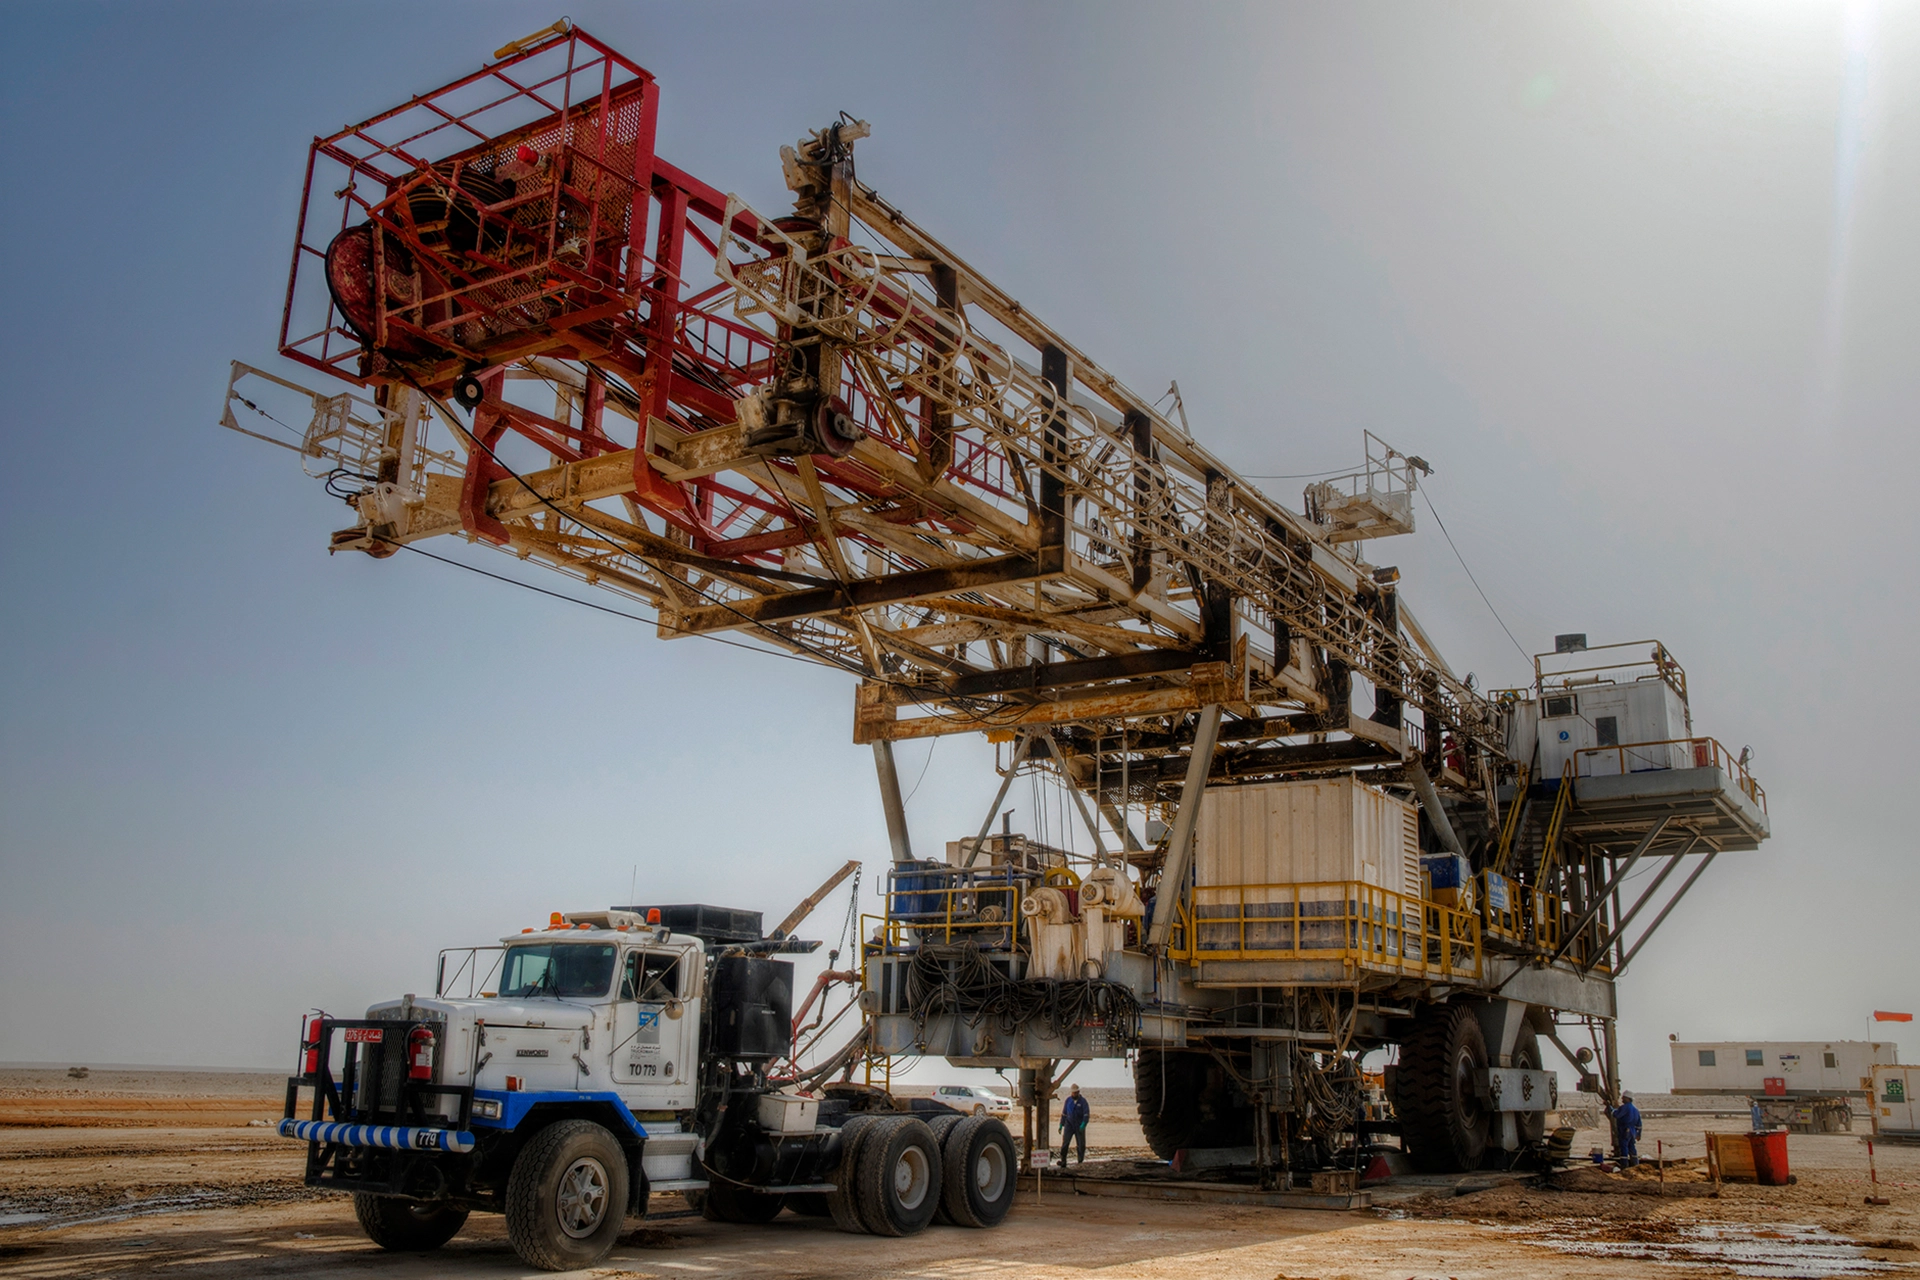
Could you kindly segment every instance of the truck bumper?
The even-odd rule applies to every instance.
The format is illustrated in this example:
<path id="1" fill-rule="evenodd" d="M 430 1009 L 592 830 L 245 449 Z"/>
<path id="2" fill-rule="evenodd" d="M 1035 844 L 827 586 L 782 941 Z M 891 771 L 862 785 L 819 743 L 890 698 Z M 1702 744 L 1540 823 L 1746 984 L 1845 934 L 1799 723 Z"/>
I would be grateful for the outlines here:
<path id="1" fill-rule="evenodd" d="M 457 1154 L 471 1153 L 475 1145 L 475 1136 L 471 1132 L 425 1127 L 386 1126 L 315 1121 L 301 1121 L 288 1118 L 281 1121 L 276 1129 L 280 1136 L 304 1141 L 353 1147 L 365 1147 L 413 1151 L 438 1151 Z"/>

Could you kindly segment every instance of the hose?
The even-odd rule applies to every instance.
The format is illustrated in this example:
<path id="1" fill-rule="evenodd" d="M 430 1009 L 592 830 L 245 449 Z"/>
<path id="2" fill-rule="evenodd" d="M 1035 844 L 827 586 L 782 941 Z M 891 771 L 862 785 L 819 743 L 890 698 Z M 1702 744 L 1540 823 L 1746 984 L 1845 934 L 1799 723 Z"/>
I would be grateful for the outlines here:
<path id="1" fill-rule="evenodd" d="M 1139 1006 L 1133 991 L 1124 985 L 1097 979 L 1046 980 L 1009 978 L 972 944 L 922 945 L 909 964 L 906 992 L 908 1007 L 923 1037 L 927 1018 L 942 1014 L 956 1014 L 971 1028 L 987 1023 L 1008 1036 L 1025 1026 L 1040 1023 L 1053 1039 L 1066 1041 L 1084 1024 L 1103 1023 L 1111 1045 L 1121 1049 L 1133 1048 L 1138 1042 Z"/>

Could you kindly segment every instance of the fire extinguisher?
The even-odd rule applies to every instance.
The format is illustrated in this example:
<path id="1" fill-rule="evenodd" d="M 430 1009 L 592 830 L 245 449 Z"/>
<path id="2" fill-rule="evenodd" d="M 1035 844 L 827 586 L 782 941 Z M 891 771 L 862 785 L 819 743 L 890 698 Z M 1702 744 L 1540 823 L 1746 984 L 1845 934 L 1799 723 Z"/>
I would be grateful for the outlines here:
<path id="1" fill-rule="evenodd" d="M 323 1033 L 323 1018 L 316 1016 L 306 1020 L 304 1046 L 303 1074 L 309 1078 L 318 1075 L 320 1050 Z"/>
<path id="2" fill-rule="evenodd" d="M 437 1039 L 432 1030 L 424 1026 L 417 1026 L 408 1035 L 408 1078 L 412 1081 L 431 1081 L 433 1073 L 433 1058 Z"/>

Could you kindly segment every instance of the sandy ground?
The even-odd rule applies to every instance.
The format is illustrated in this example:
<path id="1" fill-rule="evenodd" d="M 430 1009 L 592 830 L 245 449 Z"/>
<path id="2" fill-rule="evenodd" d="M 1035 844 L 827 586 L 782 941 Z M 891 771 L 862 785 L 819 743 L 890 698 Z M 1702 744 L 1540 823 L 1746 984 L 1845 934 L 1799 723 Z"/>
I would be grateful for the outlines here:
<path id="1" fill-rule="evenodd" d="M 1716 1199 L 1700 1168 L 1705 1128 L 1738 1129 L 1737 1121 L 1675 1117 L 1649 1121 L 1646 1152 L 1663 1143 L 1672 1164 L 1664 1188 L 1651 1168 L 1626 1177 L 1581 1168 L 1558 1175 L 1554 1187 L 1486 1178 L 1419 1180 L 1379 1188 L 1377 1208 L 1352 1214 L 1188 1205 L 1026 1192 L 1009 1221 L 995 1232 L 936 1228 L 906 1241 L 841 1235 L 819 1220 L 786 1215 L 761 1228 L 708 1224 L 665 1195 L 594 1274 L 603 1277 L 817 1277 L 1134 1276 L 1189 1280 L 1244 1276 L 1258 1280 L 1521 1280 L 1544 1276 L 1615 1277 L 1920 1275 L 1920 1148 L 1878 1149 L 1883 1207 L 1868 1207 L 1866 1148 L 1856 1135 L 1794 1136 L 1788 1145 L 1797 1185 L 1778 1189 L 1726 1184 Z M 453 1244 L 427 1258 L 384 1254 L 363 1240 L 345 1198 L 312 1194 L 300 1184 L 301 1148 L 252 1123 L 279 1114 L 280 1079 L 244 1073 L 99 1072 L 75 1082 L 58 1072 L 0 1070 L 0 1274 L 25 1277 L 139 1276 L 496 1277 L 531 1275 L 512 1254 L 500 1219 L 476 1215 Z M 1103 1089 L 1093 1095 L 1092 1158 L 1138 1156 L 1145 1147 L 1119 1099 Z M 1577 1152 L 1601 1141 L 1599 1132 L 1582 1132 Z"/>

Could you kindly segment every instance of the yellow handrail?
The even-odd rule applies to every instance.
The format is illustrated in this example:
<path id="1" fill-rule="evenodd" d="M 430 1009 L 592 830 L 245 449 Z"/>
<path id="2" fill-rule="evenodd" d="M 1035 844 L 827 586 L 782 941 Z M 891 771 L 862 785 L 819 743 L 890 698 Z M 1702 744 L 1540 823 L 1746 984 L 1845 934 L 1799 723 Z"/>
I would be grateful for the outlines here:
<path id="1" fill-rule="evenodd" d="M 1572 807 L 1574 787 L 1575 769 L 1574 759 L 1570 757 L 1563 765 L 1562 778 L 1543 844 L 1540 864 L 1532 878 L 1537 883 L 1546 883 L 1566 815 Z"/>
<path id="2" fill-rule="evenodd" d="M 1619 744 L 1610 746 L 1583 748 L 1576 752 L 1576 760 L 1605 753 L 1616 753 L 1618 772 L 1623 775 L 1628 774 L 1627 761 L 1628 753 L 1679 745 L 1689 746 L 1694 768 L 1717 767 L 1733 775 L 1740 789 L 1766 813 L 1766 795 L 1745 765 L 1717 739 L 1706 737 L 1692 737 Z M 1580 776 L 1595 776 L 1589 771 Z"/>
<path id="3" fill-rule="evenodd" d="M 1504 875 L 1514 840 L 1517 835 L 1520 815 L 1525 806 L 1525 797 L 1531 782 L 1531 772 L 1528 766 L 1522 765 L 1517 775 L 1513 799 L 1503 819 L 1499 845 L 1493 869 L 1498 874 Z"/>
<path id="4" fill-rule="evenodd" d="M 1461 978 L 1480 976 L 1482 960 L 1481 924 L 1475 914 L 1358 881 L 1198 886 L 1183 940 L 1170 954 L 1189 963 L 1239 959 L 1336 961 L 1371 970 L 1410 976 Z"/>

